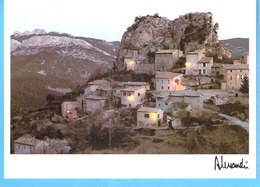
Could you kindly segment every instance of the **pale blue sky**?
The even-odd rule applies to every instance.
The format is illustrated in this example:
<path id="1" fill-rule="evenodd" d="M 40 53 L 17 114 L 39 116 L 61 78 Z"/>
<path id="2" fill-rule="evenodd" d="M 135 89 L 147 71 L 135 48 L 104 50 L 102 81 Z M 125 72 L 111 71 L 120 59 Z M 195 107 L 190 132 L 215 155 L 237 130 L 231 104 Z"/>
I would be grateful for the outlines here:
<path id="1" fill-rule="evenodd" d="M 158 13 L 161 16 L 166 17 L 172 20 L 186 13 L 193 12 L 204 12 L 208 11 L 213 13 L 213 21 L 219 23 L 220 27 L 218 31 L 219 35 L 219 39 L 225 39 L 237 37 L 248 37 L 255 32 L 255 0 L 168 0 L 107 0 L 21 0 L 6 0 L 6 7 L 9 11 L 10 29 L 9 31 L 11 35 L 14 31 L 20 31 L 33 30 L 39 28 L 49 31 L 56 31 L 61 33 L 65 32 L 77 36 L 91 37 L 99 39 L 104 39 L 108 41 L 120 41 L 123 34 L 126 31 L 127 27 L 132 25 L 136 16 Z"/>

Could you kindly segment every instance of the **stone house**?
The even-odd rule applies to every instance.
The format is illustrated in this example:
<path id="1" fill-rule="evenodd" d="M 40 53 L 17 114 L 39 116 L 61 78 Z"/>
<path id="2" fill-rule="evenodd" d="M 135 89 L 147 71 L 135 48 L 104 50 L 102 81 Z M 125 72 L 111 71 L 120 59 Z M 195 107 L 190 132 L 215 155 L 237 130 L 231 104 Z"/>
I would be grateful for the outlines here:
<path id="1" fill-rule="evenodd" d="M 222 89 L 229 91 L 237 91 L 240 89 L 244 76 L 250 77 L 249 76 L 249 64 L 226 64 L 221 66 L 222 70 L 224 73 L 224 80 L 221 84 L 221 89 Z"/>
<path id="2" fill-rule="evenodd" d="M 142 104 L 144 100 L 145 96 L 145 92 L 146 92 L 144 87 L 126 87 L 128 88 L 121 89 L 121 107 L 127 107 L 132 108 Z"/>
<path id="3" fill-rule="evenodd" d="M 172 106 L 174 102 L 175 101 L 173 101 L 169 99 L 169 94 L 170 96 L 171 92 L 164 92 L 160 93 L 158 96 L 157 94 L 156 101 L 156 108 L 159 108 L 163 110 L 164 111 L 169 111 Z"/>
<path id="4" fill-rule="evenodd" d="M 198 75 L 199 73 L 199 69 L 198 64 L 199 60 L 201 60 L 204 56 L 205 58 L 205 53 L 204 55 L 205 50 L 196 50 L 196 51 L 185 53 L 186 59 L 186 64 L 185 62 L 186 69 L 185 67 L 184 74 L 187 75 Z"/>
<path id="5" fill-rule="evenodd" d="M 83 94 L 82 94 L 76 98 L 76 102 L 77 100 L 80 104 L 80 108 L 83 113 L 87 112 L 86 111 L 86 97 L 89 95 Z"/>
<path id="6" fill-rule="evenodd" d="M 117 103 L 121 102 L 121 89 L 123 88 L 114 88 L 113 91 L 113 102 Z M 120 105 L 121 107 L 121 104 Z"/>
<path id="7" fill-rule="evenodd" d="M 63 117 L 72 120 L 70 119 L 74 119 L 78 118 L 77 113 L 77 109 L 80 110 L 82 110 L 82 102 L 78 101 L 64 101 L 61 105 L 61 112 Z"/>
<path id="8" fill-rule="evenodd" d="M 106 98 L 104 97 L 92 95 L 91 95 L 87 97 L 86 98 L 86 111 L 89 112 L 93 112 L 99 109 L 99 110 L 103 110 L 106 105 Z"/>
<path id="9" fill-rule="evenodd" d="M 145 107 L 141 107 L 141 108 L 137 110 L 137 127 L 154 128 L 162 126 L 163 118 L 163 110 L 162 110 L 158 108 Z"/>
<path id="10" fill-rule="evenodd" d="M 216 77 L 217 77 L 224 74 L 225 73 L 221 72 L 221 68 L 223 64 L 218 63 L 214 63 L 211 67 L 211 76 Z"/>
<path id="11" fill-rule="evenodd" d="M 14 154 L 33 154 L 37 153 L 38 154 L 45 153 L 48 147 L 48 142 L 42 140 L 36 139 L 35 138 L 30 136 L 31 135 L 24 135 L 13 142 L 14 152 Z"/>
<path id="12" fill-rule="evenodd" d="M 191 108 L 190 115 L 194 117 L 202 116 L 201 115 L 202 110 L 203 112 L 203 97 L 200 93 L 192 91 L 180 91 L 178 92 L 174 92 L 162 93 L 157 96 L 156 101 L 156 108 L 160 108 L 161 109 L 165 112 L 169 112 L 175 103 L 184 103 L 189 104 Z"/>
<path id="13" fill-rule="evenodd" d="M 110 83 L 106 80 L 95 80 L 93 81 L 88 83 L 88 85 L 84 90 L 84 94 L 89 95 L 93 94 L 96 90 L 97 88 L 101 86 L 106 87 L 110 87 Z"/>
<path id="14" fill-rule="evenodd" d="M 155 53 L 155 68 L 156 72 L 158 70 L 163 71 L 168 70 L 174 67 L 179 58 L 183 55 L 183 52 L 177 49 L 170 49 L 168 50 L 161 50 Z"/>
<path id="15" fill-rule="evenodd" d="M 109 104 L 112 100 L 113 94 L 113 89 L 110 87 L 99 86 L 96 90 L 95 93 L 97 96 L 105 97 Z"/>
<path id="16" fill-rule="evenodd" d="M 210 76 L 211 74 L 211 68 L 213 64 L 213 57 L 202 57 L 198 62 L 199 75 L 205 75 Z"/>
<path id="17" fill-rule="evenodd" d="M 137 61 L 133 59 L 130 57 L 126 56 L 124 60 L 125 66 L 125 68 L 127 71 L 132 70 L 136 70 L 137 65 Z"/>
<path id="18" fill-rule="evenodd" d="M 138 58 L 137 60 L 138 55 L 138 51 L 136 50 L 128 50 L 127 54 L 124 58 L 124 66 L 126 70 L 136 70 L 136 69 L 138 62 Z"/>
<path id="19" fill-rule="evenodd" d="M 155 81 L 156 87 L 156 91 L 172 91 L 181 90 L 185 90 L 185 86 L 182 85 L 183 75 L 183 74 L 168 72 L 162 72 L 158 71 L 156 72 Z"/>
<path id="20" fill-rule="evenodd" d="M 137 62 L 137 66 L 135 70 L 135 73 L 138 74 L 144 74 L 153 75 L 155 72 L 155 64 L 153 63 L 145 63 L 141 61 L 139 62 Z"/>

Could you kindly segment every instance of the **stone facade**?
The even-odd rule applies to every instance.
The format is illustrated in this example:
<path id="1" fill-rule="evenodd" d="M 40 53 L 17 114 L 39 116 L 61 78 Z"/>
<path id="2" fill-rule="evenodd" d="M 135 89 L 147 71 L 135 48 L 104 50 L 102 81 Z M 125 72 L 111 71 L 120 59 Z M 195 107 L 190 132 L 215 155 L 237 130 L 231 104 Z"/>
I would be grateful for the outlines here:
<path id="1" fill-rule="evenodd" d="M 103 110 L 106 104 L 106 98 L 98 96 L 92 95 L 91 95 L 87 97 L 86 100 L 86 111 L 89 112 L 93 112 L 99 109 L 102 110 Z"/>
<path id="2" fill-rule="evenodd" d="M 187 91 L 180 91 L 178 92 L 172 92 L 162 93 L 157 96 L 156 101 L 156 108 L 160 108 L 165 112 L 170 110 L 175 103 L 183 103 L 190 104 L 191 108 L 190 116 L 196 117 L 201 116 L 201 113 L 203 109 L 203 99 L 202 94 L 198 93 L 199 92 Z"/>
<path id="3" fill-rule="evenodd" d="M 198 62 L 199 75 L 205 75 L 210 76 L 211 74 L 211 68 L 213 64 L 213 57 L 202 57 Z"/>
<path id="4" fill-rule="evenodd" d="M 156 74 L 155 79 L 156 83 L 156 91 L 170 91 L 181 90 L 185 90 L 185 88 L 182 84 L 183 74 L 167 72 L 163 72 L 157 71 Z"/>
<path id="5" fill-rule="evenodd" d="M 74 110 L 75 111 L 77 109 L 82 110 L 82 103 L 79 101 L 64 101 L 61 105 L 61 110 L 62 116 L 65 118 L 69 118 L 70 116 L 70 120 L 72 116 L 76 117 L 74 118 L 78 117 L 76 115 L 71 115 L 71 113 L 75 114 Z"/>
<path id="6" fill-rule="evenodd" d="M 168 70 L 174 67 L 177 61 L 183 54 L 183 52 L 179 50 L 175 49 L 177 50 L 161 50 L 155 53 L 155 68 L 156 72 L 158 70 L 163 71 Z"/>
<path id="7" fill-rule="evenodd" d="M 145 107 L 141 107 L 141 108 L 137 110 L 137 127 L 154 128 L 162 126 L 163 120 L 163 110 L 156 108 Z"/>
<path id="8" fill-rule="evenodd" d="M 222 72 L 224 69 L 224 81 L 221 86 L 222 89 L 226 89 L 228 91 L 237 91 L 240 89 L 244 76 L 247 76 L 249 79 L 249 64 L 225 64 L 227 65 L 222 65 Z"/>

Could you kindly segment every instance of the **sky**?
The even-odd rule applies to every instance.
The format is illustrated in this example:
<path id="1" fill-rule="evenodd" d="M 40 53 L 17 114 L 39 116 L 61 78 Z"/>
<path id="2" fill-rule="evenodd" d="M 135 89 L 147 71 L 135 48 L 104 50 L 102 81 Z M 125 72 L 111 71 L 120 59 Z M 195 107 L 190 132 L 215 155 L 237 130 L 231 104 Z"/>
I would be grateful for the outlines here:
<path id="1" fill-rule="evenodd" d="M 249 38 L 251 34 L 255 34 L 255 10 L 256 5 L 254 0 L 160 0 L 91 0 L 6 0 L 5 5 L 6 14 L 9 22 L 8 25 L 10 35 L 17 31 L 23 32 L 27 30 L 31 31 L 39 28 L 44 29 L 48 32 L 55 31 L 62 33 L 67 33 L 76 36 L 90 37 L 98 39 L 103 39 L 109 41 L 121 41 L 121 37 L 128 27 L 132 25 L 136 16 L 152 15 L 156 13 L 171 20 L 190 12 L 209 12 L 213 13 L 213 21 L 219 23 L 219 28 L 218 33 L 219 39 L 226 39 L 238 37 L 245 38 Z"/>

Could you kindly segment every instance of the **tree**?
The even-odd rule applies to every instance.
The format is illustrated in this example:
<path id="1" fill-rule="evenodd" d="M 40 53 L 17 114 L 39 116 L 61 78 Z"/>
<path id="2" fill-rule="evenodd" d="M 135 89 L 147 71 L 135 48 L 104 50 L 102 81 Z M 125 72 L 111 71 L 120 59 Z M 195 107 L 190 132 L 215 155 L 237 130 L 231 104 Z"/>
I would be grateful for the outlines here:
<path id="1" fill-rule="evenodd" d="M 247 76 L 244 76 L 243 80 L 242 81 L 241 88 L 240 86 L 240 91 L 243 93 L 249 93 L 249 80 Z"/>

